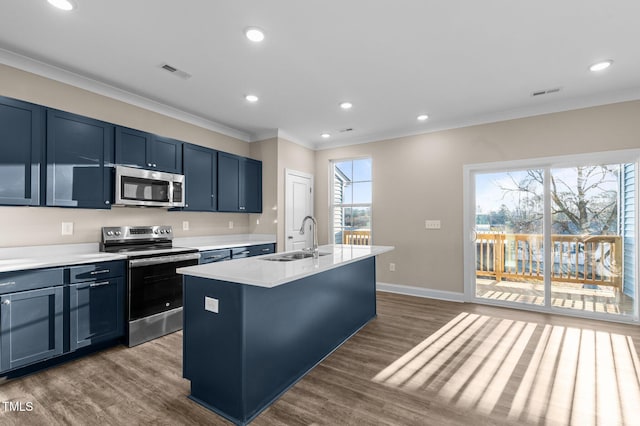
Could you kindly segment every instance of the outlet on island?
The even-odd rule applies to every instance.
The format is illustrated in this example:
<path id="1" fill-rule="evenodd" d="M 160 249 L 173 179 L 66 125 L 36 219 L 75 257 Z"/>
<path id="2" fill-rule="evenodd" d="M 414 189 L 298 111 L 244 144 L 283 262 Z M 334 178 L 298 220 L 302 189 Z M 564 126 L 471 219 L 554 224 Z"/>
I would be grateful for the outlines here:
<path id="1" fill-rule="evenodd" d="M 61 229 L 61 235 L 73 235 L 74 230 L 74 226 L 73 222 L 62 222 Z"/>
<path id="2" fill-rule="evenodd" d="M 228 223 L 228 227 L 229 229 L 233 229 L 234 225 L 233 221 L 229 221 Z"/>
<path id="3" fill-rule="evenodd" d="M 190 228 L 189 221 L 183 221 L 182 224 L 182 230 L 184 231 L 188 231 Z"/>

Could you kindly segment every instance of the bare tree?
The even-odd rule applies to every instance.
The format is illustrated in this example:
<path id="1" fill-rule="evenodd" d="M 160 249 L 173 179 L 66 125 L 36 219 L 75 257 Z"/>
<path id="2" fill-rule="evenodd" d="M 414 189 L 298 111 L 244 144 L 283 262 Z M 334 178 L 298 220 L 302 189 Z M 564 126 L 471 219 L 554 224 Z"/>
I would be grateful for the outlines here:
<path id="1" fill-rule="evenodd" d="M 551 195 L 554 233 L 565 234 L 586 234 L 590 233 L 602 235 L 613 234 L 617 232 L 617 186 L 619 171 L 617 166 L 583 166 L 572 169 L 573 173 L 568 174 L 556 173 L 552 170 L 550 178 L 550 191 Z M 542 206 L 544 175 L 544 170 L 528 170 L 525 176 L 518 179 L 510 174 L 512 183 L 501 187 L 505 194 L 517 192 L 529 194 L 528 202 Z M 533 209 L 533 215 L 525 221 L 541 220 L 542 216 L 540 209 Z M 512 224 L 519 228 L 528 224 L 518 224 L 518 213 L 513 211 Z"/>

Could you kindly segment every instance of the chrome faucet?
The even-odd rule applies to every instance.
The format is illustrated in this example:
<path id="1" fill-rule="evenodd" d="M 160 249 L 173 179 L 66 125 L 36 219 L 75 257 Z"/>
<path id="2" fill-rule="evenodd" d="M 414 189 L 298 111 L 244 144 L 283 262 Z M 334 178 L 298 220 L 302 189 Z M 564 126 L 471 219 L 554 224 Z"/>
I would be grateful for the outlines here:
<path id="1" fill-rule="evenodd" d="M 313 224 L 313 245 L 312 249 L 306 248 L 303 250 L 312 251 L 314 259 L 318 259 L 319 257 L 318 243 L 317 232 L 317 221 L 313 216 L 309 215 L 303 219 L 303 221 L 299 232 L 302 236 L 305 232 L 305 225 L 306 221 L 310 219 Z"/>

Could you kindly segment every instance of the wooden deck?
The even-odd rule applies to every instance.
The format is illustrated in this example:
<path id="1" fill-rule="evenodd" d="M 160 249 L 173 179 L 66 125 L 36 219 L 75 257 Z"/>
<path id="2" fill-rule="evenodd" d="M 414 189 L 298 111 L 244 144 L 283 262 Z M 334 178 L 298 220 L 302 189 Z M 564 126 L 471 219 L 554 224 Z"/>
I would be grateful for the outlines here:
<path id="1" fill-rule="evenodd" d="M 626 315 L 633 315 L 633 299 L 615 288 L 603 286 L 596 288 L 584 288 L 583 284 L 566 282 L 552 282 L 552 306 L 588 312 L 596 312 Z M 544 286 L 542 281 L 533 281 L 527 282 L 503 280 L 499 281 L 488 278 L 477 278 L 477 296 L 488 299 L 501 300 L 543 306 L 544 302 Z"/>

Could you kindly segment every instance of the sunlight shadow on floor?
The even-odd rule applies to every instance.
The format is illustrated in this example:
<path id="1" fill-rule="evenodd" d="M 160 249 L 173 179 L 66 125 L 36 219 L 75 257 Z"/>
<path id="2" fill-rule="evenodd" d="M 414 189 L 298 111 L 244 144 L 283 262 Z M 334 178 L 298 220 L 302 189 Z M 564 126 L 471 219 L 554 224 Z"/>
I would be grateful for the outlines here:
<path id="1" fill-rule="evenodd" d="M 482 414 L 499 416 L 514 421 L 539 422 L 543 420 L 557 424 L 627 424 L 636 422 L 640 405 L 640 362 L 632 337 L 586 328 L 568 327 L 507 319 L 463 312 L 376 375 L 373 381 L 412 392 L 427 392 L 463 408 L 476 410 Z"/>

